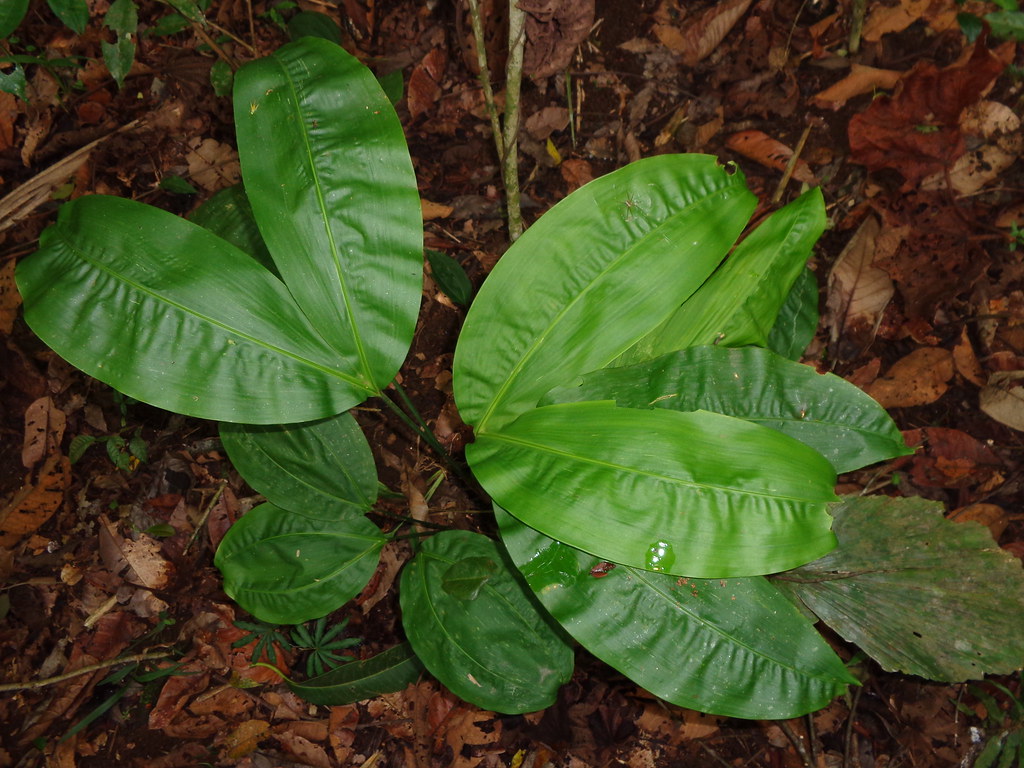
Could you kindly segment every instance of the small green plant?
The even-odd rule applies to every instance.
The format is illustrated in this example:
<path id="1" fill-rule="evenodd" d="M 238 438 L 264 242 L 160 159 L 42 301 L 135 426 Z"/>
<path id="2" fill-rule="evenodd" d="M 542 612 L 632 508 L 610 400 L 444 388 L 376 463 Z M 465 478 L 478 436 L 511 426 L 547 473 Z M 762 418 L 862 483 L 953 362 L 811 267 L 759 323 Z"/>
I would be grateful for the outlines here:
<path id="1" fill-rule="evenodd" d="M 250 622 L 236 619 L 233 623 L 236 628 L 245 631 L 244 635 L 232 643 L 231 648 L 240 648 L 255 642 L 251 657 L 251 662 L 256 663 L 265 658 L 273 665 L 278 663 L 277 656 L 277 650 L 290 651 L 293 647 L 282 627 L 261 621 Z"/>
<path id="2" fill-rule="evenodd" d="M 958 14 L 957 18 L 962 31 L 969 42 L 973 42 L 981 33 L 985 24 L 989 26 L 992 35 L 998 39 L 1024 41 L 1024 13 L 1020 10 L 1018 0 L 994 0 L 994 4 L 999 7 L 999 10 L 990 12 L 979 17 L 973 13 L 963 12 Z M 957 0 L 957 5 L 962 6 L 966 0 Z"/>
<path id="3" fill-rule="evenodd" d="M 1021 697 L 1021 686 L 1024 682 L 1024 673 L 1018 675 L 1018 693 L 1012 692 L 1009 688 L 994 680 L 987 681 L 985 685 L 995 689 L 995 695 L 979 685 L 968 686 L 968 692 L 984 706 L 986 714 L 982 724 L 984 733 L 978 735 L 987 739 L 974 761 L 973 768 L 1010 768 L 1024 764 L 1024 701 Z M 975 711 L 962 702 L 957 702 L 958 710 L 969 716 L 976 716 Z M 1006 705 L 1002 707 L 997 699 L 1003 699 Z"/>
<path id="4" fill-rule="evenodd" d="M 108 457 L 119 470 L 132 473 L 140 463 L 148 461 L 148 444 L 142 436 L 142 427 L 131 429 L 127 426 L 127 408 L 135 401 L 115 391 L 114 398 L 120 412 L 120 430 L 112 434 L 99 436 L 84 434 L 80 434 L 71 440 L 68 452 L 69 460 L 73 463 L 77 462 L 93 444 L 105 444 Z"/>
<path id="5" fill-rule="evenodd" d="M 811 189 L 739 240 L 757 203 L 739 170 L 704 155 L 668 155 L 644 159 L 591 182 L 556 205 L 514 242 L 473 300 L 455 351 L 453 389 L 461 416 L 475 431 L 465 459 L 496 515 L 497 538 L 462 528 L 425 532 L 371 523 L 380 487 L 369 444 L 349 409 L 373 397 L 415 431 L 464 480 L 469 471 L 445 451 L 393 379 L 410 347 L 417 319 L 424 257 L 417 185 L 397 114 L 370 72 L 335 44 L 308 36 L 238 70 L 234 86 L 235 125 L 245 187 L 216 195 L 188 221 L 136 202 L 94 195 L 69 202 L 16 273 L 28 324 L 72 364 L 135 398 L 189 415 L 220 420 L 223 445 L 236 468 L 267 500 L 232 525 L 215 555 L 228 594 L 265 624 L 294 625 L 325 617 L 361 592 L 375 572 L 381 548 L 398 535 L 412 537 L 414 553 L 398 581 L 406 644 L 289 686 L 313 702 L 338 704 L 402 687 L 426 669 L 457 695 L 484 708 L 516 714 L 548 707 L 572 673 L 575 642 L 666 701 L 707 712 L 746 718 L 788 718 L 822 707 L 857 681 L 813 625 L 819 618 L 888 668 L 948 681 L 1016 669 L 1024 652 L 1024 631 L 1007 618 L 1024 608 L 1020 563 L 996 547 L 984 529 L 945 521 L 939 505 L 915 499 L 837 498 L 836 475 L 909 452 L 885 410 L 850 383 L 796 362 L 817 325 L 817 285 L 805 264 L 825 225 L 823 195 Z M 320 623 L 303 640 L 325 670 L 342 640 Z"/>
<path id="6" fill-rule="evenodd" d="M 322 617 L 313 624 L 312 629 L 307 629 L 305 625 L 298 625 L 291 631 L 291 637 L 295 647 L 309 652 L 306 661 L 306 677 L 316 677 L 336 668 L 345 661 L 351 661 L 354 657 L 339 652 L 359 644 L 359 639 L 340 637 L 349 623 L 347 618 L 331 627 L 327 627 L 327 617 Z"/>

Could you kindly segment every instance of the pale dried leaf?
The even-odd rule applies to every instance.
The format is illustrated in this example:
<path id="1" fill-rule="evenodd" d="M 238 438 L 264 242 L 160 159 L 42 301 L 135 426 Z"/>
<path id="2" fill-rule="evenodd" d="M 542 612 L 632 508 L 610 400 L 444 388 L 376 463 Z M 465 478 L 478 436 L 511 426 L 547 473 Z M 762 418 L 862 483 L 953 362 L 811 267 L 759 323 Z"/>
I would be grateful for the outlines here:
<path id="1" fill-rule="evenodd" d="M 683 42 L 682 54 L 684 64 L 690 67 L 694 66 L 712 53 L 719 45 L 749 7 L 753 0 L 726 0 L 714 4 L 692 23 L 688 24 L 682 32 Z"/>
<path id="2" fill-rule="evenodd" d="M 979 396 L 979 405 L 981 410 L 990 417 L 1003 424 L 1019 431 L 1024 431 L 1024 371 L 999 371 L 992 374 Z"/>
<path id="3" fill-rule="evenodd" d="M 881 229 L 878 219 L 869 216 L 858 229 L 843 250 L 828 276 L 826 323 L 830 326 L 832 342 L 837 341 L 841 335 L 852 330 L 872 338 L 882 313 L 895 292 L 893 281 L 884 270 L 873 266 L 875 244 Z"/>
<path id="4" fill-rule="evenodd" d="M 960 119 L 960 129 L 965 133 L 982 137 L 988 139 L 1001 134 L 1013 134 L 1021 129 L 1021 119 L 1011 108 L 999 102 L 988 100 L 982 100 L 966 108 L 963 112 Z"/>
<path id="5" fill-rule="evenodd" d="M 438 219 L 446 218 L 451 215 L 454 209 L 450 206 L 434 202 L 421 198 L 421 203 L 422 217 L 424 221 Z"/>
<path id="6" fill-rule="evenodd" d="M 152 589 L 161 589 L 167 586 L 173 575 L 173 565 L 161 555 L 159 542 L 146 534 L 139 534 L 137 540 L 126 539 L 118 532 L 115 525 L 105 516 L 101 516 L 100 541 L 100 552 L 106 566 L 113 574 L 122 575 L 128 581 Z"/>
<path id="7" fill-rule="evenodd" d="M 920 181 L 920 190 L 933 190 L 944 189 L 951 184 L 954 191 L 960 195 L 974 195 L 986 185 L 995 180 L 1017 160 L 1016 155 L 1007 152 L 995 145 L 987 145 L 966 153 L 957 159 L 948 170 L 934 173 Z"/>
<path id="8" fill-rule="evenodd" d="M 237 152 L 227 144 L 221 143 L 211 138 L 200 140 L 196 138 L 190 142 L 192 147 L 186 155 L 189 176 L 198 184 L 206 190 L 212 192 L 237 184 L 241 178 L 239 161 Z"/>
<path id="9" fill-rule="evenodd" d="M 66 415 L 56 405 L 51 398 L 47 396 L 36 400 L 27 407 L 24 418 L 24 434 L 22 452 L 22 462 L 25 467 L 31 469 L 48 455 L 57 453 L 63 437 L 66 425 Z"/>
<path id="10" fill-rule="evenodd" d="M 0 335 L 8 335 L 12 333 L 19 306 L 21 305 L 21 297 L 16 287 L 14 278 L 16 261 L 12 257 L 0 269 Z"/>
<path id="11" fill-rule="evenodd" d="M 902 73 L 894 70 L 881 69 L 854 63 L 851 68 L 850 74 L 812 97 L 812 101 L 816 106 L 838 110 L 850 99 L 860 95 L 872 93 L 880 89 L 887 90 L 894 88 L 899 80 Z"/>
<path id="12" fill-rule="evenodd" d="M 966 328 L 963 328 L 960 339 L 953 350 L 954 364 L 958 373 L 966 379 L 977 386 L 982 387 L 985 383 L 983 370 L 977 358 Z"/>

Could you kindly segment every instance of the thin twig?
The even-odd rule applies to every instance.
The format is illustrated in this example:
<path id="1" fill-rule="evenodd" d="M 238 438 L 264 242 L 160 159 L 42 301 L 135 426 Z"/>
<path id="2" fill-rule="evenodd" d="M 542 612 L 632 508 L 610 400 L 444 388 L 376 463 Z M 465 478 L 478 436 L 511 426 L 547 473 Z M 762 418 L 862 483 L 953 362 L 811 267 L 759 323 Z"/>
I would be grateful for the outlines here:
<path id="1" fill-rule="evenodd" d="M 842 768 L 849 768 L 852 764 L 850 759 L 852 750 L 855 715 L 856 710 L 863 688 L 859 686 L 854 689 L 849 713 L 846 725 L 844 741 L 844 748 Z"/>
<path id="2" fill-rule="evenodd" d="M 504 145 L 505 151 L 502 161 L 502 173 L 505 189 L 510 241 L 515 242 L 523 231 L 518 170 L 518 137 L 520 118 L 520 100 L 523 60 L 526 36 L 525 31 L 526 13 L 518 6 L 518 0 L 509 0 L 509 51 L 506 68 L 506 90 L 504 120 Z"/>
<path id="3" fill-rule="evenodd" d="M 860 47 L 861 37 L 866 11 L 867 0 L 853 0 L 853 4 L 851 12 L 850 34 L 848 40 L 848 49 L 850 54 L 854 54 L 858 52 Z"/>
<path id="4" fill-rule="evenodd" d="M 218 501 L 227 485 L 227 481 L 221 481 L 209 503 L 206 505 L 194 530 L 182 552 L 182 555 L 186 554 L 197 539 L 206 523 L 213 507 Z"/>
<path id="5" fill-rule="evenodd" d="M 485 41 L 482 18 L 479 7 L 479 0 L 468 0 L 474 43 L 476 51 L 480 82 L 483 89 L 486 107 L 490 120 L 497 153 L 500 162 L 505 153 L 502 132 L 491 82 L 490 73 L 484 41 Z"/>
<path id="6" fill-rule="evenodd" d="M 794 172 L 811 130 L 811 125 L 808 124 L 800 138 L 788 161 L 783 175 L 779 182 L 771 199 L 771 203 L 778 203 L 781 199 L 784 192 Z"/>
<path id="7" fill-rule="evenodd" d="M 167 658 L 171 653 L 154 654 L 150 653 L 141 653 L 108 660 L 85 666 L 56 676 L 28 682 L 0 684 L 0 693 L 15 691 L 36 689 L 63 682 L 70 679 L 121 664 L 147 661 Z"/>
<path id="8" fill-rule="evenodd" d="M 795 748 L 804 764 L 805 768 L 813 768 L 813 764 L 805 746 L 799 736 L 793 730 L 787 722 L 779 720 L 777 724 Z"/>

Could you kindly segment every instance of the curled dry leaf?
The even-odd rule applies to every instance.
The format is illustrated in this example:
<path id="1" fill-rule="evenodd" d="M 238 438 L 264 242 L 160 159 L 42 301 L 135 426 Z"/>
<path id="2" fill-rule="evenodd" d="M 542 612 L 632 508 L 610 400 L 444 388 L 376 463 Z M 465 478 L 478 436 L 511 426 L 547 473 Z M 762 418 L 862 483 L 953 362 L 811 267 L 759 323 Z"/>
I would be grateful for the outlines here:
<path id="1" fill-rule="evenodd" d="M 997 541 L 1004 531 L 1012 518 L 1003 508 L 997 505 L 988 503 L 975 503 L 952 511 L 947 517 L 956 522 L 976 522 L 987 527 L 992 535 L 993 539 Z"/>
<path id="2" fill-rule="evenodd" d="M 895 289 L 892 280 L 884 270 L 873 266 L 875 244 L 881 229 L 879 222 L 875 217 L 869 216 L 858 229 L 843 250 L 829 274 L 828 280 L 825 323 L 830 327 L 831 341 L 835 344 L 841 337 L 855 347 L 865 347 L 873 338 L 882 313 L 894 294 Z"/>
<path id="3" fill-rule="evenodd" d="M 567 69 L 577 47 L 587 38 L 594 24 L 595 16 L 595 0 L 522 0 L 517 4 L 526 14 L 526 45 L 523 61 L 523 70 L 533 78 L 547 77 Z"/>
<path id="4" fill-rule="evenodd" d="M 34 481 L 22 487 L 5 506 L 0 507 L 0 547 L 13 547 L 24 535 L 35 532 L 58 510 L 71 480 L 71 464 L 65 456 L 56 453 L 49 456 L 39 470 Z"/>
<path id="5" fill-rule="evenodd" d="M 656 31 L 660 40 L 675 52 L 681 54 L 685 65 L 691 68 L 710 55 L 719 45 L 751 5 L 751 0 L 727 0 L 712 5 L 705 12 L 684 27 L 677 36 Z"/>
<path id="6" fill-rule="evenodd" d="M 746 157 L 776 170 L 785 171 L 793 153 L 791 148 L 758 130 L 748 130 L 732 134 L 726 141 L 726 147 Z M 803 183 L 816 184 L 817 180 L 807 163 L 798 158 L 792 174 L 793 178 Z"/>
<path id="7" fill-rule="evenodd" d="M 430 220 L 446 218 L 451 215 L 454 209 L 450 206 L 430 201 L 425 199 L 421 199 L 421 203 L 422 217 L 425 221 Z"/>
<path id="8" fill-rule="evenodd" d="M 209 138 L 201 140 L 197 138 L 190 141 L 191 148 L 186 156 L 186 160 L 190 177 L 205 190 L 212 192 L 237 184 L 240 180 L 240 166 L 237 152 L 228 145 Z"/>
<path id="9" fill-rule="evenodd" d="M 139 534 L 137 540 L 125 539 L 117 530 L 115 525 L 105 516 L 101 516 L 100 541 L 100 552 L 109 571 L 122 576 L 130 582 L 152 589 L 163 589 L 168 585 L 173 575 L 173 565 L 162 556 L 159 542 L 145 534 Z"/>
<path id="10" fill-rule="evenodd" d="M 976 194 L 986 185 L 995 180 L 1016 161 L 1017 155 L 1008 153 L 997 145 L 986 145 L 976 150 L 967 152 L 959 157 L 946 172 L 945 170 L 931 174 L 920 182 L 920 190 L 933 190 L 946 189 L 949 185 L 958 194 L 964 196 Z"/>
<path id="11" fill-rule="evenodd" d="M 892 365 L 887 372 L 864 389 L 885 408 L 906 407 L 930 404 L 939 399 L 948 389 L 948 383 L 953 375 L 953 359 L 950 351 L 940 348 L 921 348 L 912 352 Z"/>
<path id="12" fill-rule="evenodd" d="M 1024 371 L 998 371 L 992 374 L 979 396 L 979 405 L 981 410 L 990 417 L 1003 424 L 1016 430 L 1024 431 Z"/>
<path id="13" fill-rule="evenodd" d="M 954 364 L 958 373 L 966 379 L 977 386 L 981 387 L 985 385 L 984 372 L 977 358 L 966 328 L 963 328 L 958 342 L 953 349 Z"/>
<path id="14" fill-rule="evenodd" d="M 849 74 L 841 80 L 816 94 L 812 99 L 815 105 L 822 108 L 840 109 L 849 99 L 880 90 L 889 90 L 895 87 L 901 76 L 900 72 L 893 70 L 881 69 L 854 63 Z"/>
<path id="15" fill-rule="evenodd" d="M 447 63 L 446 55 L 441 48 L 435 48 L 426 54 L 421 61 L 413 70 L 410 76 L 407 88 L 407 104 L 410 115 L 414 119 L 432 109 L 441 95 L 441 83 Z"/>
<path id="16" fill-rule="evenodd" d="M 49 396 L 36 399 L 26 410 L 24 420 L 25 424 L 22 454 L 22 464 L 27 468 L 32 468 L 47 456 L 58 452 L 66 426 L 66 415 L 56 405 Z"/>
<path id="17" fill-rule="evenodd" d="M 862 35 L 863 39 L 870 42 L 878 42 L 884 34 L 900 32 L 919 20 L 925 21 L 933 32 L 942 32 L 956 27 L 956 10 L 952 5 L 931 0 L 901 0 L 897 5 L 891 6 L 876 3 L 864 24 Z"/>

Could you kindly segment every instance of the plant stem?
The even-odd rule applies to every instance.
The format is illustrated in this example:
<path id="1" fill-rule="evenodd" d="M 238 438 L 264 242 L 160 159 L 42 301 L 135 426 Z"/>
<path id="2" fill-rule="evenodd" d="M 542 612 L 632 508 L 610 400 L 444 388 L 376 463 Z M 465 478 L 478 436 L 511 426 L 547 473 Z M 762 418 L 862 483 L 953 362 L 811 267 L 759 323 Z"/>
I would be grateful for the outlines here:
<path id="1" fill-rule="evenodd" d="M 490 74 L 484 42 L 484 34 L 482 20 L 479 7 L 479 0 L 468 0 L 471 22 L 479 72 L 478 76 L 484 93 L 485 103 L 491 123 L 493 135 L 499 159 L 503 158 L 505 153 L 502 133 L 490 79 Z"/>
<path id="2" fill-rule="evenodd" d="M 509 52 L 506 69 L 506 88 L 504 130 L 503 140 L 505 151 L 502 157 L 502 174 L 505 187 L 510 240 L 514 242 L 522 234 L 523 224 L 520 203 L 520 193 L 518 169 L 518 134 L 520 119 L 520 100 L 523 57 L 525 46 L 525 24 L 526 14 L 518 5 L 518 0 L 509 0 Z"/>
<path id="3" fill-rule="evenodd" d="M 75 677 L 91 673 L 114 666 L 127 663 L 147 661 L 167 658 L 170 653 L 141 653 L 112 659 L 89 665 L 52 677 L 32 681 L 17 683 L 8 683 L 0 684 L 0 693 L 5 692 L 36 689 L 66 681 Z"/>

